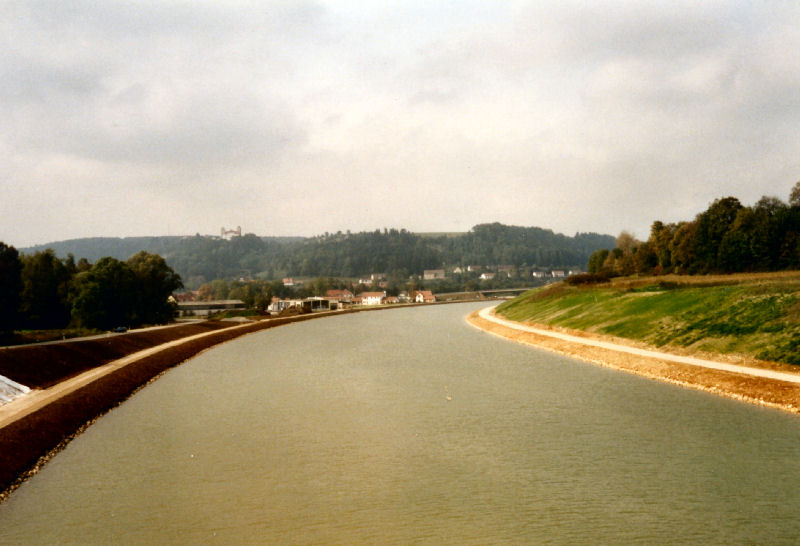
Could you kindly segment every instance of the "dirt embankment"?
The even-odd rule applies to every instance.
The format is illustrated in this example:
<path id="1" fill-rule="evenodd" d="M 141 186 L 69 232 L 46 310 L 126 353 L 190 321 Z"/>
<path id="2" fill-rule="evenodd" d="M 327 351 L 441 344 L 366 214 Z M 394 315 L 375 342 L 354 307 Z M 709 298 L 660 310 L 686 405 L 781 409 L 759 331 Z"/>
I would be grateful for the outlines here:
<path id="1" fill-rule="evenodd" d="M 210 347 L 253 332 L 293 322 L 303 321 L 321 316 L 310 314 L 264 320 L 243 325 L 229 322 L 212 321 L 113 336 L 106 338 L 46 345 L 0 349 L 0 374 L 35 389 L 46 389 L 67 383 L 81 374 L 140 351 L 204 333 L 208 334 L 163 349 L 113 369 L 88 383 L 30 411 L 4 420 L 7 424 L 0 430 L 0 503 L 15 488 L 87 425 L 126 399 L 135 391 L 162 373 Z M 2 408 L 7 412 L 12 411 L 15 401 Z"/>
<path id="2" fill-rule="evenodd" d="M 580 344 L 510 328 L 482 318 L 477 310 L 467 318 L 468 322 L 478 328 L 507 339 L 573 357 L 603 366 L 686 387 L 732 398 L 748 403 L 775 408 L 800 415 L 800 384 L 701 367 L 657 358 L 638 356 L 610 349 Z M 572 331 L 573 335 L 595 339 L 610 339 L 603 336 Z M 771 369 L 787 367 L 774 363 L 761 363 L 761 367 Z M 547 326 L 535 325 L 547 330 Z"/>

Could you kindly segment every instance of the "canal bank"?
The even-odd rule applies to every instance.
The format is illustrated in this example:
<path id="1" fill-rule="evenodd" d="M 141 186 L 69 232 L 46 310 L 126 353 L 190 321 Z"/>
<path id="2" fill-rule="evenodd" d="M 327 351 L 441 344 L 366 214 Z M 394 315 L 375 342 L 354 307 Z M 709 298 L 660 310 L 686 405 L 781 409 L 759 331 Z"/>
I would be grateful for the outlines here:
<path id="1" fill-rule="evenodd" d="M 759 361 L 729 358 L 727 363 L 721 354 L 718 359 L 711 360 L 667 353 L 617 338 L 536 324 L 518 323 L 497 317 L 491 307 L 471 313 L 466 320 L 472 326 L 509 340 L 584 360 L 598 365 L 693 389 L 731 398 L 751 404 L 773 408 L 800 415 L 800 373 L 793 371 L 791 366 Z"/>

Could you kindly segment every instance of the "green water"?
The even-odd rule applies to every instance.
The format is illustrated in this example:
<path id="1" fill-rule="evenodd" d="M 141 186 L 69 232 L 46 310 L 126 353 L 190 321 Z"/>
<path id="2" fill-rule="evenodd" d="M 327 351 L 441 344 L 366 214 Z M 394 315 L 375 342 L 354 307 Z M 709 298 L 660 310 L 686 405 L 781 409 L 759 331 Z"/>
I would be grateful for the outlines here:
<path id="1" fill-rule="evenodd" d="M 507 342 L 469 327 L 463 319 L 475 303 L 365 313 L 310 321 L 265 331 L 210 350 L 170 372 L 99 421 L 0 506 L 0 541 L 4 544 L 410 544 L 630 544 L 794 544 L 800 539 L 800 418 L 643 379 Z"/>

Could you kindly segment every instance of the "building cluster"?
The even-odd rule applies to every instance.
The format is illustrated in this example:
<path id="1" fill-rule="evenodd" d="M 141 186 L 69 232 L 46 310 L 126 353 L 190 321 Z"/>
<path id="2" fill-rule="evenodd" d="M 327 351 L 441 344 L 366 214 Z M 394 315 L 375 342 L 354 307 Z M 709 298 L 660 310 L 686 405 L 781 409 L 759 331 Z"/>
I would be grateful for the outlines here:
<path id="1" fill-rule="evenodd" d="M 566 277 L 583 273 L 579 270 L 553 270 L 533 269 L 529 272 L 515 267 L 511 265 L 502 265 L 486 266 L 470 265 L 465 267 L 457 266 L 452 269 L 452 275 L 467 275 L 471 274 L 476 275 L 481 280 L 490 280 L 496 278 L 504 278 L 521 277 L 529 275 L 536 279 L 562 279 Z M 447 278 L 447 272 L 443 269 L 436 269 L 432 270 L 424 270 L 423 275 L 423 280 L 438 280 Z"/>
<path id="2" fill-rule="evenodd" d="M 432 303 L 436 301 L 435 295 L 429 290 L 423 290 L 408 292 L 404 291 L 395 296 L 388 296 L 386 291 L 368 291 L 355 295 L 348 289 L 333 289 L 327 291 L 325 296 L 320 296 L 305 298 L 282 298 L 273 297 L 268 309 L 269 312 L 279 313 L 289 308 L 296 308 L 308 311 L 344 309 L 356 306 L 372 306 L 408 303 Z"/>

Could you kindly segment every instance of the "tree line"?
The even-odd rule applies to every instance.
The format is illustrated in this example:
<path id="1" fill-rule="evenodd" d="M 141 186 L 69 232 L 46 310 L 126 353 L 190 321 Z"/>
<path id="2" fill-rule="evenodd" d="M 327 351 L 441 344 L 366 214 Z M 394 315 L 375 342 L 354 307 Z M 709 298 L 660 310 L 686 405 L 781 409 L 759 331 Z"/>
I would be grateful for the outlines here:
<path id="1" fill-rule="evenodd" d="M 183 287 L 181 279 L 161 256 L 141 251 L 124 261 L 109 257 L 101 258 L 93 264 L 83 257 L 76 262 L 72 254 L 60 260 L 51 249 L 23 255 L 13 247 L 0 242 L 0 334 L 26 329 L 61 329 L 69 327 L 97 329 L 108 329 L 119 326 L 136 326 L 169 322 L 174 317 L 174 306 L 167 300 L 174 291 Z"/>
<path id="2" fill-rule="evenodd" d="M 745 206 L 735 197 L 726 197 L 715 200 L 693 220 L 674 223 L 653 222 L 648 241 L 639 241 L 625 231 L 620 234 L 613 249 L 596 250 L 589 258 L 588 273 L 622 276 L 634 274 L 695 274 L 752 272 L 800 269 L 800 181 L 792 189 L 787 203 L 776 197 L 763 196 L 754 206 Z"/>
<path id="3" fill-rule="evenodd" d="M 424 270 L 460 265 L 505 265 L 565 269 L 584 267 L 592 251 L 614 244 L 614 237 L 592 233 L 579 233 L 572 237 L 535 227 L 522 227 L 492 223 L 476 225 L 467 233 L 425 235 L 410 232 L 404 229 L 386 229 L 355 233 L 346 232 L 326 233 L 315 237 L 293 238 L 259 237 L 251 233 L 228 241 L 205 236 L 116 239 L 102 238 L 67 241 L 49 244 L 60 254 L 99 255 L 100 251 L 116 257 L 131 255 L 127 251 L 136 243 L 140 248 L 162 255 L 181 276 L 188 288 L 195 289 L 216 279 L 234 280 L 241 277 L 269 281 L 286 277 L 331 277 L 350 278 L 378 272 L 407 279 L 414 275 L 422 275 Z"/>

